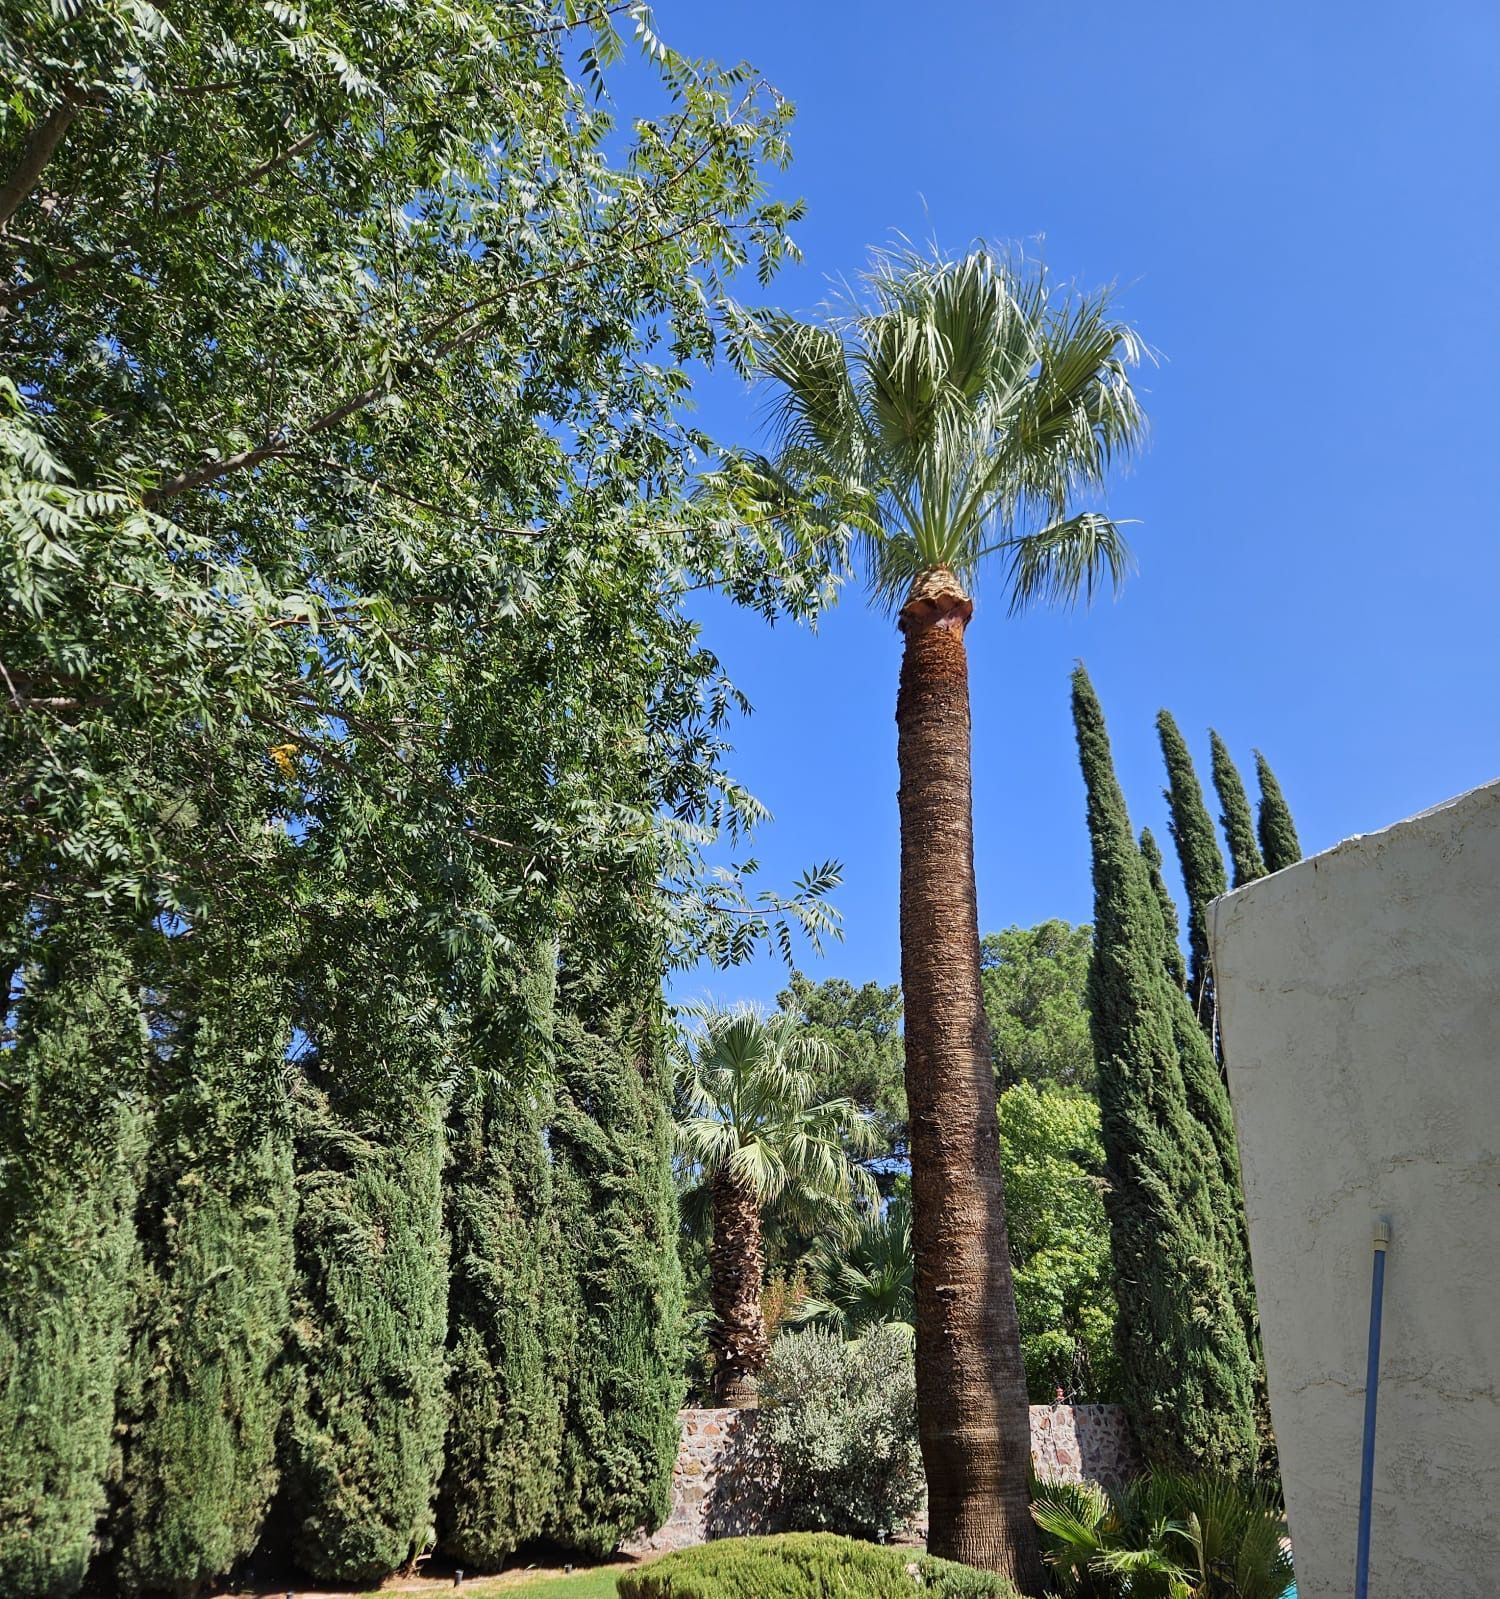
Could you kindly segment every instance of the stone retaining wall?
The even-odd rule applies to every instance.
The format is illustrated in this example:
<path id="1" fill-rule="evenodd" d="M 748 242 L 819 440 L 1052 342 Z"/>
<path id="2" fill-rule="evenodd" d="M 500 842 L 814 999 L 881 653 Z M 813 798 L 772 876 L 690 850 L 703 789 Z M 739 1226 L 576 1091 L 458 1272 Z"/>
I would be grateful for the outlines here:
<path id="1" fill-rule="evenodd" d="M 766 1452 L 758 1437 L 758 1411 L 702 1408 L 680 1412 L 681 1443 L 674 1473 L 671 1514 L 661 1530 L 632 1541 L 627 1547 L 634 1552 L 671 1550 L 720 1537 L 777 1531 L 778 1506 Z M 1032 1461 L 1038 1475 L 1049 1480 L 1117 1482 L 1139 1469 L 1139 1457 L 1122 1408 L 1108 1405 L 1031 1407 Z M 921 1517 L 912 1531 L 919 1536 L 925 1531 Z"/>

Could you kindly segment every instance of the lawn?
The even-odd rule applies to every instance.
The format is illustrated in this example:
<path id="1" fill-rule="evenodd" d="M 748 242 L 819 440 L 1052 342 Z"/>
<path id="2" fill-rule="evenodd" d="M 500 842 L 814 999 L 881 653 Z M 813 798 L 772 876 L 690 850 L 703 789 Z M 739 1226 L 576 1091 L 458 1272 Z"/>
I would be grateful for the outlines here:
<path id="1" fill-rule="evenodd" d="M 516 1580 L 511 1576 L 491 1580 L 475 1579 L 466 1581 L 459 1592 L 467 1599 L 616 1599 L 616 1578 L 625 1567 L 619 1565 L 565 1575 L 539 1575 L 531 1580 Z M 372 1595 L 369 1599 L 393 1599 L 389 1593 L 383 1595 Z"/>

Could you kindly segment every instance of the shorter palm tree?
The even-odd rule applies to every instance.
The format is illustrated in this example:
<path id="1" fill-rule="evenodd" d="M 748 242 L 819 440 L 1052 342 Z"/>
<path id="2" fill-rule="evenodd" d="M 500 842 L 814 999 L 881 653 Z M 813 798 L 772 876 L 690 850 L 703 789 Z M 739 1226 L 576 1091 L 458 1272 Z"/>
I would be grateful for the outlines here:
<path id="1" fill-rule="evenodd" d="M 694 1024 L 677 1084 L 677 1150 L 713 1216 L 708 1276 L 715 1317 L 709 1340 L 715 1361 L 714 1392 L 720 1405 L 752 1404 L 756 1378 L 770 1351 L 760 1301 L 764 1272 L 762 1209 L 772 1203 L 840 1217 L 848 1225 L 856 1197 L 873 1202 L 873 1186 L 866 1172 L 849 1157 L 873 1149 L 874 1132 L 868 1119 L 851 1099 L 820 1099 L 819 1086 L 833 1060 L 829 1044 L 800 1030 L 793 1019 L 744 1006 L 727 1009 L 694 1008 L 687 1013 Z"/>
<path id="2" fill-rule="evenodd" d="M 905 1197 L 896 1197 L 881 1210 L 869 1210 L 859 1215 L 853 1236 L 846 1244 L 827 1238 L 819 1240 L 807 1262 L 811 1288 L 800 1307 L 796 1320 L 828 1328 L 849 1340 L 883 1323 L 914 1328 L 913 1256 L 910 1207 Z"/>

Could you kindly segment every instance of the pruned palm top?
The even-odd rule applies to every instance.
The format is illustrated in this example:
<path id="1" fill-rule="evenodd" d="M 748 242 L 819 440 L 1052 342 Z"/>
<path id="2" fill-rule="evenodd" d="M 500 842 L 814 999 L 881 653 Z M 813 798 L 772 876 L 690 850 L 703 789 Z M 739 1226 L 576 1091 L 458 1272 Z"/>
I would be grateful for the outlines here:
<path id="1" fill-rule="evenodd" d="M 1097 510 L 1077 510 L 1077 502 L 1101 489 L 1111 464 L 1129 455 L 1144 438 L 1145 420 L 1127 371 L 1146 352 L 1134 330 L 1111 314 L 1111 291 L 1055 290 L 1044 269 L 1019 257 L 978 249 L 957 262 L 907 252 L 878 255 L 862 299 L 849 296 L 815 324 L 775 311 L 754 319 L 759 372 L 776 382 L 773 455 L 743 458 L 765 483 L 768 502 L 833 483 L 847 496 L 840 520 L 863 536 L 868 581 L 879 604 L 896 611 L 921 573 L 947 567 L 969 588 L 986 556 L 1002 556 L 1011 611 L 1039 600 L 1090 596 L 1105 579 L 1117 586 L 1129 567 L 1129 553 L 1119 525 Z"/>

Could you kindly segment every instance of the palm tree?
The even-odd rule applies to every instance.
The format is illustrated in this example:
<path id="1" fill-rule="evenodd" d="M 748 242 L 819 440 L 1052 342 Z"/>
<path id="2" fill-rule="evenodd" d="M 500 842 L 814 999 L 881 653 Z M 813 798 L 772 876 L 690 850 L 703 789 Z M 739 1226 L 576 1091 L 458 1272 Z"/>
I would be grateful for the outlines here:
<path id="1" fill-rule="evenodd" d="M 711 1208 L 710 1295 L 716 1317 L 709 1340 L 715 1359 L 715 1397 L 721 1405 L 753 1403 L 756 1376 L 765 1364 L 769 1349 L 760 1300 L 764 1270 L 761 1208 L 777 1202 L 828 1216 L 831 1203 L 845 1217 L 853 1197 L 872 1193 L 869 1177 L 845 1152 L 872 1146 L 871 1124 L 850 1099 L 820 1099 L 817 1082 L 832 1060 L 828 1044 L 799 1030 L 792 1018 L 779 1014 L 768 1017 L 748 1006 L 725 1010 L 697 1009 L 691 1012 L 698 1025 L 678 1081 L 677 1145 L 680 1157 L 690 1164 Z"/>
<path id="2" fill-rule="evenodd" d="M 912 1326 L 914 1320 L 912 1243 L 910 1209 L 904 1197 L 891 1199 L 882 1210 L 869 1210 L 859 1216 L 853 1238 L 846 1244 L 825 1237 L 816 1244 L 807 1262 L 812 1288 L 798 1309 L 797 1321 L 822 1326 L 850 1340 L 881 1324 Z"/>
<path id="3" fill-rule="evenodd" d="M 756 320 L 751 334 L 760 370 L 777 384 L 774 458 L 746 458 L 770 508 L 813 504 L 813 525 L 837 517 L 860 532 L 874 599 L 895 614 L 904 639 L 897 708 L 901 836 L 900 914 L 915 1257 L 919 1414 L 934 1553 L 1006 1573 L 1026 1592 L 1040 1592 L 1043 1578 L 1027 1501 L 1028 1409 L 1007 1246 L 990 1041 L 982 1000 L 973 859 L 968 672 L 964 635 L 974 610 L 970 591 L 982 564 L 999 564 L 1013 614 L 1040 600 L 1070 600 L 1123 577 L 1129 559 L 1119 527 L 1100 512 L 1075 508 L 1140 441 L 1145 421 L 1126 371 L 1143 353 L 1135 333 L 1112 316 L 1109 292 L 1056 291 L 1041 268 L 982 248 L 957 261 L 906 253 L 877 255 L 866 293 L 811 324 L 777 312 Z"/>

